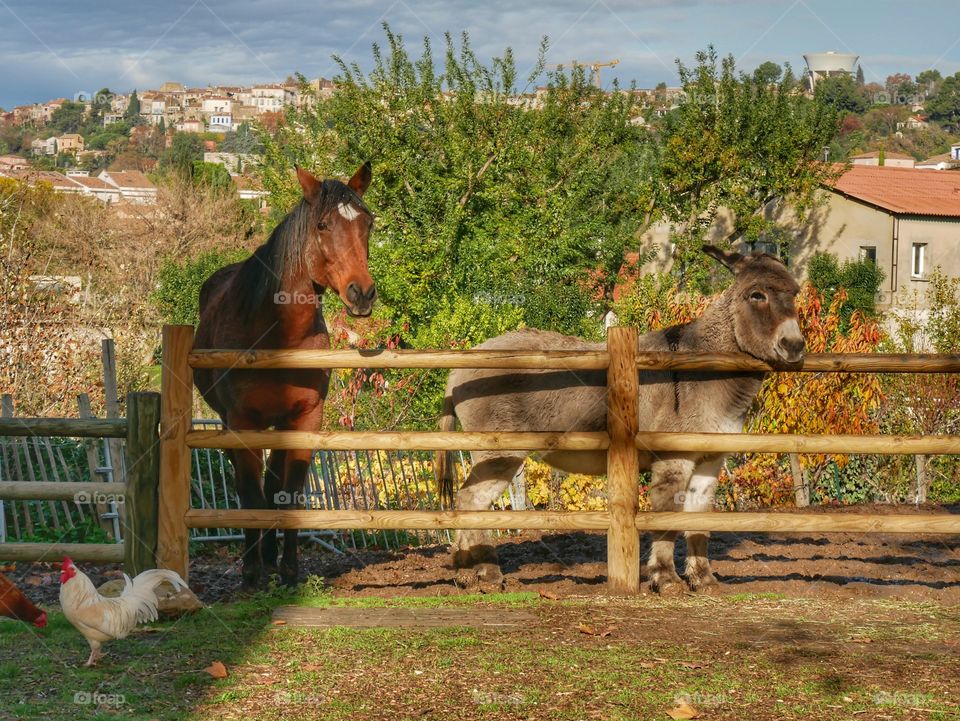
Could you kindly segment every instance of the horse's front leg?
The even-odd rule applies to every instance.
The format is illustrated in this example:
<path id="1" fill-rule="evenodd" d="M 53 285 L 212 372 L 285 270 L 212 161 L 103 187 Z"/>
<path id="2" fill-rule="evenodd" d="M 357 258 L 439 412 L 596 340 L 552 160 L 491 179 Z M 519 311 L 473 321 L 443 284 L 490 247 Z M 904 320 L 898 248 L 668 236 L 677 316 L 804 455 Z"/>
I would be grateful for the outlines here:
<path id="1" fill-rule="evenodd" d="M 473 463 L 470 474 L 456 497 L 456 510 L 489 510 L 494 501 L 500 497 L 522 464 L 526 454 L 502 454 L 494 452 L 473 452 L 472 457 Z M 480 590 L 500 590 L 503 585 L 503 578 L 490 530 L 461 530 L 456 532 L 453 550 L 453 562 L 458 571 L 456 581 L 459 586 L 469 588 L 479 584 Z"/>
<path id="2" fill-rule="evenodd" d="M 284 489 L 286 450 L 271 450 L 264 480 L 264 494 L 267 507 L 273 509 L 288 505 Z M 277 531 L 273 529 L 263 530 L 261 541 L 261 555 L 265 572 L 268 576 L 277 573 L 277 558 L 278 552 Z"/>
<path id="3" fill-rule="evenodd" d="M 649 496 L 653 511 L 678 511 L 681 507 L 681 493 L 687 486 L 695 463 L 687 457 L 663 456 L 651 464 L 652 477 Z M 676 572 L 674 560 L 675 543 L 678 531 L 652 532 L 652 544 L 648 567 L 652 588 L 662 595 L 678 595 L 686 592 L 686 586 Z"/>
<path id="4" fill-rule="evenodd" d="M 285 505 L 278 504 L 278 508 L 298 509 L 303 507 L 305 483 L 313 457 L 313 450 L 287 450 L 285 454 L 284 480 L 283 491 L 279 496 Z M 284 534 L 283 551 L 279 568 L 281 582 L 289 587 L 297 584 L 299 572 L 298 563 L 298 529 L 285 529 Z"/>
<path id="5" fill-rule="evenodd" d="M 261 475 L 263 467 L 261 451 L 245 450 L 234 450 L 230 453 L 235 472 L 236 489 L 242 509 L 254 509 L 267 508 L 261 484 Z M 244 533 L 245 541 L 242 562 L 242 586 L 246 591 L 258 588 L 261 578 L 261 550 L 260 545 L 261 533 L 260 529 L 245 529 Z"/>
<path id="6" fill-rule="evenodd" d="M 719 473 L 724 461 L 723 455 L 701 461 L 694 470 L 683 498 L 683 510 L 690 512 L 704 512 L 713 510 Z M 716 585 L 717 581 L 710 568 L 708 553 L 709 532 L 695 531 L 686 532 L 687 553 L 685 575 L 690 588 L 695 591 Z"/>

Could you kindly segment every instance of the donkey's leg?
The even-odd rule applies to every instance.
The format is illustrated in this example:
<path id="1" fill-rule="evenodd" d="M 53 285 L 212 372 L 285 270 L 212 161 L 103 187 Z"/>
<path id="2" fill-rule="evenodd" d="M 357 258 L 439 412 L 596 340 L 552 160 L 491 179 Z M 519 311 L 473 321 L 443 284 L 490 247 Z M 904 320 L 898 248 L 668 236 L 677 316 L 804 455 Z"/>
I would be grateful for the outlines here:
<path id="1" fill-rule="evenodd" d="M 714 506 L 718 476 L 724 460 L 723 455 L 701 461 L 694 470 L 684 495 L 683 511 L 703 512 L 712 510 Z M 699 590 L 718 584 L 709 567 L 708 548 L 709 532 L 695 531 L 686 532 L 687 553 L 685 575 L 692 590 Z"/>
<path id="2" fill-rule="evenodd" d="M 286 451 L 280 450 L 271 450 L 264 479 L 264 494 L 267 507 L 273 509 L 284 503 L 283 485 Z M 277 531 L 273 529 L 267 529 L 262 532 L 261 545 L 261 554 L 265 573 L 269 575 L 277 572 L 277 557 L 278 553 L 277 536 Z"/>
<path id="3" fill-rule="evenodd" d="M 282 495 L 288 509 L 303 508 L 304 491 L 306 479 L 313 456 L 313 450 L 288 450 L 286 454 L 286 462 L 284 472 L 284 491 Z M 298 560 L 298 529 L 285 529 L 284 534 L 283 554 L 281 558 L 279 570 L 282 584 L 289 586 L 296 585 L 299 573 Z"/>
<path id="4" fill-rule="evenodd" d="M 680 511 L 680 493 L 686 486 L 694 467 L 694 462 L 686 457 L 664 456 L 651 464 L 652 477 L 649 495 L 653 511 Z M 652 532 L 652 546 L 648 566 L 652 588 L 663 595 L 677 595 L 686 591 L 686 586 L 676 572 L 674 560 L 675 543 L 678 531 Z"/>
<path id="5" fill-rule="evenodd" d="M 261 485 L 261 476 L 263 465 L 261 451 L 247 450 L 231 450 L 230 455 L 235 471 L 236 487 L 241 507 L 245 509 L 265 508 L 266 504 Z M 260 543 L 261 533 L 259 529 L 245 529 L 244 533 L 245 541 L 242 562 L 242 587 L 248 590 L 256 588 L 260 584 L 261 574 L 261 555 Z"/>
<path id="6" fill-rule="evenodd" d="M 456 505 L 457 510 L 488 510 L 493 502 L 501 495 L 522 464 L 527 453 L 481 452 L 472 453 L 472 469 L 466 481 L 457 494 Z M 465 588 L 479 583 L 482 589 L 486 585 L 502 587 L 503 579 L 490 531 L 477 530 L 460 530 L 455 535 L 453 558 L 455 567 L 461 569 L 457 576 L 457 584 Z"/>

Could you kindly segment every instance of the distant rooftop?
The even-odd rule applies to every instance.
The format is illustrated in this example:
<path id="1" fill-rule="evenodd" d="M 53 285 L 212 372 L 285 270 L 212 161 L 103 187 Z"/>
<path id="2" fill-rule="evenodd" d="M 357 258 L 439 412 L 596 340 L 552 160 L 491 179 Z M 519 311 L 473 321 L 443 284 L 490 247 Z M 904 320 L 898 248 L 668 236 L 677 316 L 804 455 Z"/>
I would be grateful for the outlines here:
<path id="1" fill-rule="evenodd" d="M 960 218 L 960 173 L 956 172 L 907 168 L 853 165 L 834 184 L 833 189 L 843 195 L 880 208 L 895 214 L 952 217 Z"/>

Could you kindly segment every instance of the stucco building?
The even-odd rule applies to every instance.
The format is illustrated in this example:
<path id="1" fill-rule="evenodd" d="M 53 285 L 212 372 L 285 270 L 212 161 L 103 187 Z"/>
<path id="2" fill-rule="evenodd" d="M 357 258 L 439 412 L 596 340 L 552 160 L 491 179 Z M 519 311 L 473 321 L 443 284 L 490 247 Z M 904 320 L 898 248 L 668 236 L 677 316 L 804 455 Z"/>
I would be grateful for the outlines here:
<path id="1" fill-rule="evenodd" d="M 874 261 L 885 273 L 883 290 L 878 299 L 880 309 L 908 306 L 924 296 L 931 273 L 938 266 L 947 276 L 960 277 L 960 173 L 890 167 L 853 166 L 842 175 L 830 189 L 824 190 L 824 204 L 816 209 L 803 224 L 796 224 L 790 262 L 804 276 L 808 261 L 816 251 L 835 253 L 842 260 L 867 258 Z"/>

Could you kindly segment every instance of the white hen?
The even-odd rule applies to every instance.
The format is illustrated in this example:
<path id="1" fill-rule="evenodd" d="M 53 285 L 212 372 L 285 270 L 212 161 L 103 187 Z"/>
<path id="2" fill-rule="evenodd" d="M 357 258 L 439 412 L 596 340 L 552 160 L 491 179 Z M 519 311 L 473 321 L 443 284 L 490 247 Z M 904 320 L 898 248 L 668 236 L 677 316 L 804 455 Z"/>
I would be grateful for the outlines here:
<path id="1" fill-rule="evenodd" d="M 159 569 L 146 570 L 132 579 L 124 573 L 125 587 L 119 597 L 103 597 L 87 576 L 77 569 L 69 557 L 64 557 L 62 564 L 60 598 L 61 609 L 72 625 L 87 639 L 91 652 L 85 666 L 92 666 L 102 654 L 100 650 L 102 644 L 113 639 L 124 638 L 140 623 L 156 620 L 158 616 L 156 587 L 165 581 L 170 582 L 176 590 L 187 587 L 182 578 L 174 571 Z"/>

